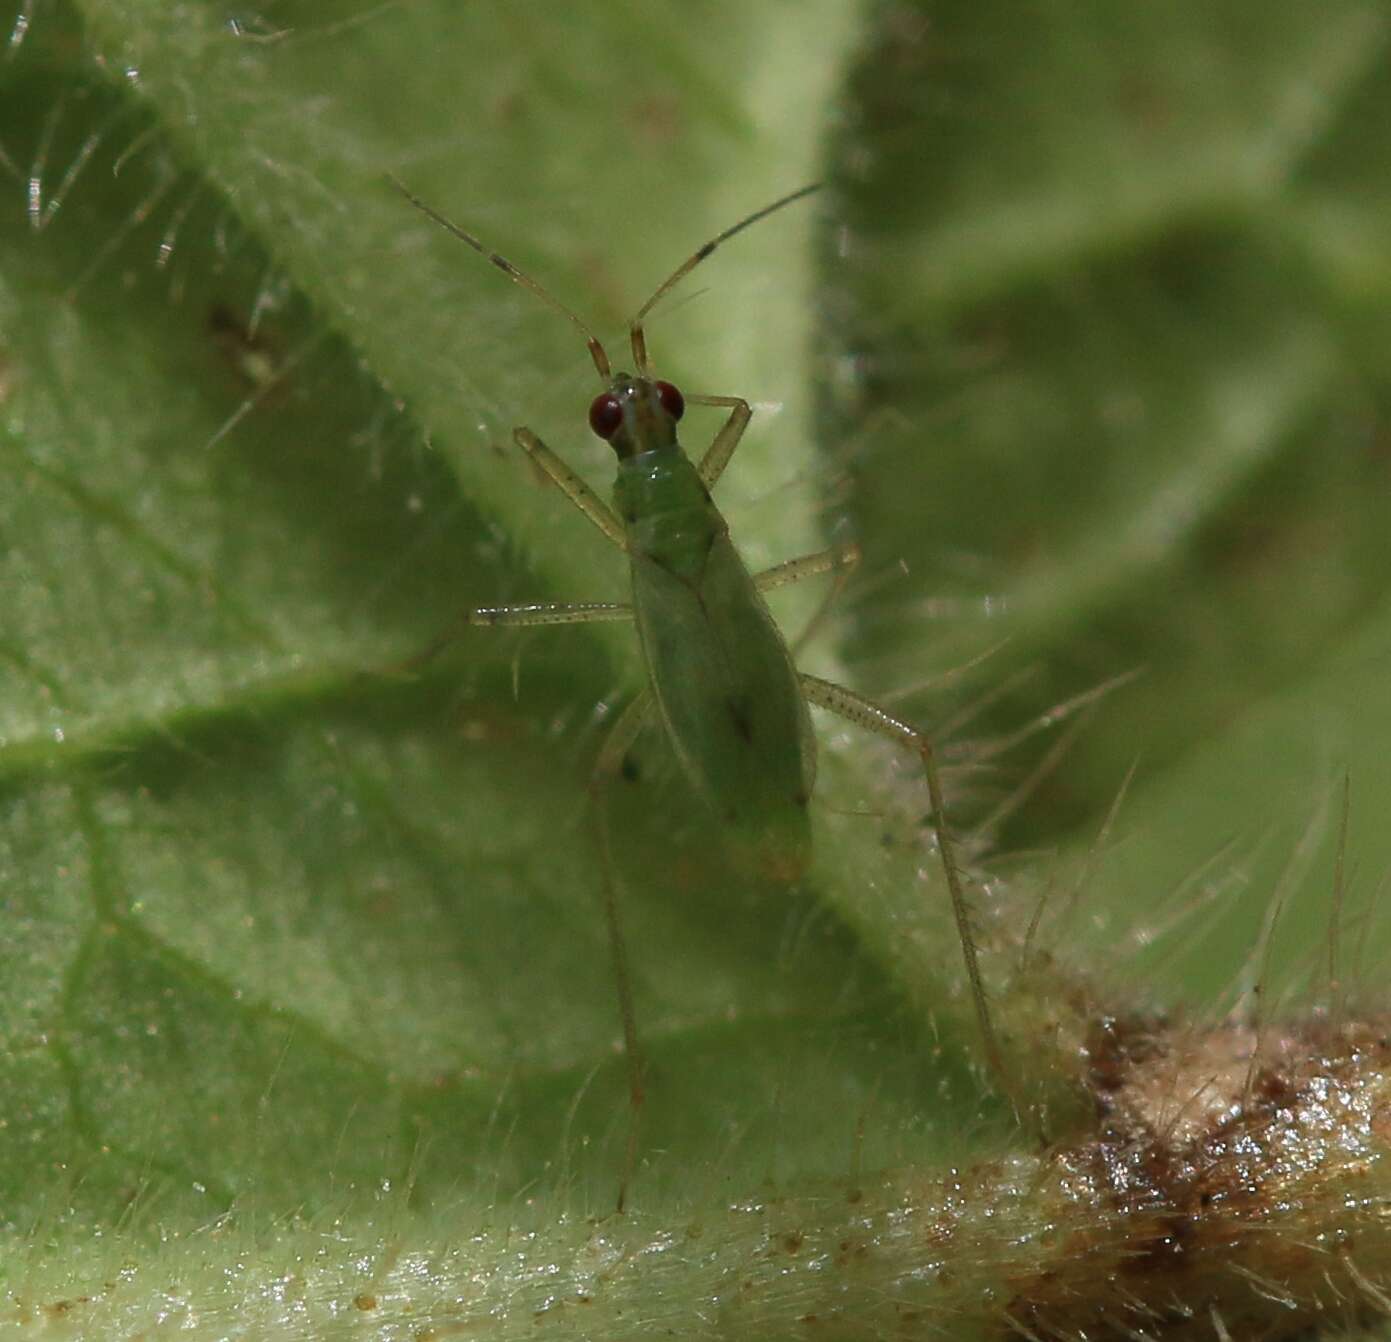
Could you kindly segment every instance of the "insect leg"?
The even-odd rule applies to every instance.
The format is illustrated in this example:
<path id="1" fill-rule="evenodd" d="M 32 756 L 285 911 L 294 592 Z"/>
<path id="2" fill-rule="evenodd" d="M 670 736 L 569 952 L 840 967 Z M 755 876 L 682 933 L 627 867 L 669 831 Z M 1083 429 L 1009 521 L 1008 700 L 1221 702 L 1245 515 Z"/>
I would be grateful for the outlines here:
<path id="1" fill-rule="evenodd" d="M 402 673 L 412 673 L 427 664 L 460 638 L 466 627 L 526 627 L 604 622 L 630 621 L 634 618 L 631 606 L 625 603 L 534 603 L 524 605 L 472 608 L 465 611 L 420 651 L 394 669 Z"/>
<path id="2" fill-rule="evenodd" d="M 923 766 L 932 809 L 933 823 L 987 1062 L 1012 1102 L 1013 1097 L 989 1012 L 955 846 L 948 827 L 940 777 L 929 738 L 868 699 L 841 686 L 801 672 L 799 678 L 808 701 L 855 724 L 895 742 L 917 754 Z"/>
<path id="3" fill-rule="evenodd" d="M 621 927 L 607 815 L 601 793 L 621 770 L 623 761 L 641 729 L 652 706 L 650 692 L 644 689 L 622 712 L 606 738 L 594 765 L 588 785 L 589 803 L 602 870 L 604 915 L 609 937 L 611 960 L 618 996 L 630 1090 L 630 1116 L 623 1171 L 617 1199 L 617 1211 L 622 1214 L 636 1162 L 640 1115 L 645 1098 L 643 1061 L 638 1038 L 626 947 Z"/>
<path id="4" fill-rule="evenodd" d="M 573 471 L 529 429 L 521 427 L 514 430 L 514 440 L 518 445 L 617 548 L 626 552 L 627 540 L 622 523 L 609 506 Z"/>
<path id="5" fill-rule="evenodd" d="M 834 571 L 845 570 L 846 577 L 860 561 L 861 553 L 857 545 L 851 544 L 831 548 L 785 561 L 753 575 L 753 581 L 760 592 L 770 591 L 799 582 L 811 577 Z"/>
<path id="6" fill-rule="evenodd" d="M 467 624 L 477 626 L 531 626 L 628 621 L 634 619 L 632 607 L 625 603 L 537 603 L 524 605 L 476 608 L 469 611 L 464 618 Z"/>
<path id="7" fill-rule="evenodd" d="M 739 443 L 751 419 L 751 409 L 747 401 L 738 397 L 691 395 L 686 397 L 688 403 L 730 408 L 731 413 L 718 432 L 698 465 L 698 474 L 707 489 L 712 489 L 722 474 Z"/>
<path id="8" fill-rule="evenodd" d="M 770 591 L 823 573 L 834 572 L 835 578 L 810 620 L 789 646 L 795 657 L 820 627 L 831 608 L 861 560 L 861 552 L 857 544 L 851 543 L 784 562 L 753 576 L 755 585 L 760 592 Z"/>

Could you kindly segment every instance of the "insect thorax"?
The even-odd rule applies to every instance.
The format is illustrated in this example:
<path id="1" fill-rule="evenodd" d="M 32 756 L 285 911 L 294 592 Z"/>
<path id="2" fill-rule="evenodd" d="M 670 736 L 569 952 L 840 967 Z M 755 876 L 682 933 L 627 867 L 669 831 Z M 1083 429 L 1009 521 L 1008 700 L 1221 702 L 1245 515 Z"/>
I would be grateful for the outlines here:
<path id="1" fill-rule="evenodd" d="M 614 505 L 624 524 L 632 552 L 643 554 L 676 571 L 685 571 L 701 557 L 713 539 L 728 530 L 693 464 L 677 444 L 670 448 L 644 453 L 619 463 L 614 489 Z"/>

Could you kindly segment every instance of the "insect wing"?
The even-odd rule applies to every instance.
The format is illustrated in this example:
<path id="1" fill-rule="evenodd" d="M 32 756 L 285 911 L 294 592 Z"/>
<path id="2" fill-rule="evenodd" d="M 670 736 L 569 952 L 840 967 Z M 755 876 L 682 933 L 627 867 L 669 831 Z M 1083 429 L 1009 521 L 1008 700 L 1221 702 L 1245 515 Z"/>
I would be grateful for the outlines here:
<path id="1" fill-rule="evenodd" d="M 727 535 L 714 536 L 697 580 L 686 581 L 641 552 L 632 555 L 633 603 L 652 690 L 662 724 L 687 777 L 728 828 L 734 856 L 761 875 L 782 880 L 795 879 L 805 867 L 811 850 L 807 806 L 814 782 L 815 744 L 808 712 L 785 641 Z"/>

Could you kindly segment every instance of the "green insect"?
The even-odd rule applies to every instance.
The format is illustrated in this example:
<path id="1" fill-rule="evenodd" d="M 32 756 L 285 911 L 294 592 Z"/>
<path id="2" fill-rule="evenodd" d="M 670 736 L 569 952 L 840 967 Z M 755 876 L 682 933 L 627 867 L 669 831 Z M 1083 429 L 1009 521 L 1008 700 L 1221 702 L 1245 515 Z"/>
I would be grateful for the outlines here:
<path id="1" fill-rule="evenodd" d="M 630 563 L 631 603 L 554 603 L 480 608 L 467 612 L 463 622 L 475 626 L 530 626 L 626 620 L 637 627 L 647 674 L 645 686 L 619 716 L 601 748 L 588 783 L 604 873 L 604 902 L 629 1069 L 632 1115 L 619 1210 L 634 1166 L 638 1115 L 644 1098 L 643 1070 L 601 793 L 619 772 L 642 727 L 659 724 L 686 778 L 726 828 L 731 855 L 745 869 L 765 879 L 794 882 L 809 865 L 811 842 L 808 808 L 815 779 L 816 745 L 808 707 L 813 704 L 914 751 L 924 768 L 936 836 L 988 1062 L 998 1077 L 1002 1073 L 932 746 L 926 736 L 865 697 L 799 670 L 763 599 L 763 593 L 816 575 L 835 574 L 823 613 L 860 557 L 854 546 L 829 549 L 750 574 L 711 495 L 752 418 L 749 403 L 740 396 L 689 396 L 652 374 L 643 321 L 656 304 L 716 248 L 752 224 L 819 189 L 808 185 L 748 215 L 694 251 L 652 294 L 628 325 L 634 372 L 614 371 L 602 344 L 581 319 L 516 267 L 391 179 L 408 201 L 575 325 L 584 338 L 603 387 L 589 407 L 589 427 L 613 448 L 618 465 L 610 507 L 527 427 L 514 429 L 514 441 Z M 728 410 L 728 416 L 698 463 L 688 458 L 676 435 L 687 402 Z M 410 663 L 427 660 L 454 637 L 446 633 Z"/>

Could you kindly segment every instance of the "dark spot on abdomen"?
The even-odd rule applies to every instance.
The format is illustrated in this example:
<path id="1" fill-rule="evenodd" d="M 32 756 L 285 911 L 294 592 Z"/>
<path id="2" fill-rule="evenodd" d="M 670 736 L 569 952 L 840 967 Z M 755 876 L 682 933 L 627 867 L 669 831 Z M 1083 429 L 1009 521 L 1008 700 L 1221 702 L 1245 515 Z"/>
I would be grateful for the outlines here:
<path id="1" fill-rule="evenodd" d="M 752 720 L 747 701 L 741 698 L 728 698 L 725 705 L 736 733 L 743 742 L 752 745 L 754 737 Z"/>

